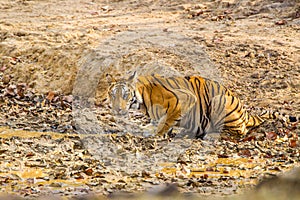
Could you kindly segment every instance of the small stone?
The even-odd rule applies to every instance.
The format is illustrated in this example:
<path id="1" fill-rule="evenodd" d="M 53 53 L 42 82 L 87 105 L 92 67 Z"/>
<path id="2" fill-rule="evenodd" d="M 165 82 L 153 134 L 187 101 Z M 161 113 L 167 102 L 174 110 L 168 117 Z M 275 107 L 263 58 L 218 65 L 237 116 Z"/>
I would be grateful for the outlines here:
<path id="1" fill-rule="evenodd" d="M 244 56 L 246 57 L 255 58 L 255 54 L 253 52 L 249 52 Z"/>
<path id="2" fill-rule="evenodd" d="M 69 96 L 63 96 L 62 100 L 68 102 L 68 103 L 72 103 L 73 99 L 73 96 L 71 95 L 67 95 Z"/>
<path id="3" fill-rule="evenodd" d="M 89 169 L 86 169 L 84 173 L 89 176 L 91 176 L 93 173 L 93 169 L 91 168 L 87 168 Z"/>
<path id="4" fill-rule="evenodd" d="M 252 76 L 249 77 L 257 79 L 261 77 L 259 73 L 257 72 L 254 73 L 250 75 Z"/>
<path id="5" fill-rule="evenodd" d="M 62 187 L 62 183 L 56 182 L 54 182 L 50 184 L 49 187 Z"/>
<path id="6" fill-rule="evenodd" d="M 2 77 L 2 81 L 4 84 L 8 84 L 9 83 L 11 79 L 10 75 L 5 75 Z"/>
<path id="7" fill-rule="evenodd" d="M 286 25 L 287 23 L 287 21 L 285 20 L 280 20 L 274 23 L 277 25 Z"/>
<path id="8" fill-rule="evenodd" d="M 50 91 L 47 96 L 46 99 L 50 102 L 53 100 L 56 94 L 54 91 Z"/>

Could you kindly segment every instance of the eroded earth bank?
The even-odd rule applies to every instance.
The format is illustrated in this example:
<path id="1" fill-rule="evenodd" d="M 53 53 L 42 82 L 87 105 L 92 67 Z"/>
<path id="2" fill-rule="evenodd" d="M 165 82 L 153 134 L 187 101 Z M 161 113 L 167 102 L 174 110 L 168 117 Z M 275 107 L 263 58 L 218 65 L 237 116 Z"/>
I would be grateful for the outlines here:
<path id="1" fill-rule="evenodd" d="M 0 192 L 8 198 L 43 198 L 53 196 L 57 198 L 132 198 L 144 194 L 143 198 L 149 198 L 174 195 L 179 198 L 218 198 L 222 197 L 243 199 L 254 198 L 282 199 L 299 197 L 300 175 L 296 168 L 299 164 L 299 123 L 286 123 L 276 120 L 270 120 L 243 138 L 236 139 L 212 137 L 203 141 L 181 138 L 158 139 L 141 137 L 137 125 L 147 123 L 148 119 L 140 114 L 134 118 L 120 119 L 113 115 L 107 101 L 107 81 L 104 76 L 109 73 L 118 79 L 127 76 L 129 72 L 151 73 L 156 70 L 165 75 L 182 74 L 199 74 L 221 82 L 239 96 L 250 112 L 258 112 L 257 108 L 277 110 L 290 115 L 300 116 L 300 1 L 221 0 L 217 1 L 160 1 L 156 0 L 136 1 L 127 0 L 115 1 L 87 0 L 0 0 L 0 173 Z M 79 93 L 85 96 L 83 103 L 76 97 Z M 260 183 L 263 178 L 274 177 L 271 181 Z M 268 192 L 277 185 L 276 192 Z"/>

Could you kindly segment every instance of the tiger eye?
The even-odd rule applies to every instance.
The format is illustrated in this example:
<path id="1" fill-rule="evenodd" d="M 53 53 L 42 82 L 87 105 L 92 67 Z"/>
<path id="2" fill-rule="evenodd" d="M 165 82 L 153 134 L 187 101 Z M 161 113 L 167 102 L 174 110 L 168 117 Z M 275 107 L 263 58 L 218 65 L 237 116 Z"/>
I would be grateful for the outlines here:
<path id="1" fill-rule="evenodd" d="M 123 96 L 123 98 L 127 100 L 129 97 L 129 93 L 125 93 Z"/>

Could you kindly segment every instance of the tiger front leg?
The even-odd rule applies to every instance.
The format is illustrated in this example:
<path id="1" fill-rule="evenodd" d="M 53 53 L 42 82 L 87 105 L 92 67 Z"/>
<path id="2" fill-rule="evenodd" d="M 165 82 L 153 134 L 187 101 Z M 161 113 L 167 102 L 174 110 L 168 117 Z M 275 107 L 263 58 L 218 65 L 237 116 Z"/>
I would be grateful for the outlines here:
<path id="1" fill-rule="evenodd" d="M 144 127 L 145 133 L 144 131 L 144 136 L 150 136 L 155 135 L 160 137 L 169 134 L 172 130 L 172 128 L 176 123 L 180 116 L 180 109 L 177 108 L 179 107 L 165 107 L 159 104 L 155 104 L 150 107 L 152 108 L 148 110 L 148 113 L 151 119 L 151 123 L 145 126 Z"/>
<path id="2" fill-rule="evenodd" d="M 143 136 L 146 137 L 159 136 L 159 137 L 163 136 L 168 135 L 171 133 L 173 128 L 172 128 L 175 124 L 176 120 L 172 120 L 175 118 L 169 116 L 166 114 L 162 116 L 157 120 L 150 120 L 152 121 L 148 124 L 142 127 L 144 131 L 143 132 Z"/>
<path id="3" fill-rule="evenodd" d="M 160 118 L 159 123 L 158 121 L 157 129 L 155 134 L 160 137 L 163 137 L 171 134 L 174 126 L 176 125 L 176 121 L 179 120 L 180 116 L 180 113 L 176 113 L 171 113 L 174 115 L 169 115 L 167 114 Z"/>
<path id="4" fill-rule="evenodd" d="M 164 108 L 160 107 L 163 112 L 160 116 L 159 123 L 158 123 L 156 135 L 161 136 L 169 135 L 172 132 L 173 126 L 177 125 L 181 120 L 194 106 L 197 100 L 196 96 L 191 92 L 187 90 L 181 89 L 174 89 L 173 91 L 175 95 L 173 99 L 169 99 L 169 100 Z"/>
<path id="5" fill-rule="evenodd" d="M 163 97 L 157 96 L 151 100 L 149 104 L 146 103 L 146 107 L 147 113 L 151 119 L 158 122 L 156 130 L 154 135 L 160 136 L 164 136 L 172 131 L 173 126 L 174 126 L 181 120 L 184 115 L 186 115 L 195 104 L 197 100 L 196 96 L 189 90 L 185 89 L 173 89 L 172 92 L 167 92 Z"/>

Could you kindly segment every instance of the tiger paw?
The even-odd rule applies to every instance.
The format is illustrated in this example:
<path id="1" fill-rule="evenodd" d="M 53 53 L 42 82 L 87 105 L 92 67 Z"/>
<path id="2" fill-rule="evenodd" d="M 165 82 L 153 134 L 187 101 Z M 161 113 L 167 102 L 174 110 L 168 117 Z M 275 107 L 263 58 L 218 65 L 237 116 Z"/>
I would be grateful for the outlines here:
<path id="1" fill-rule="evenodd" d="M 142 126 L 143 132 L 143 137 L 152 137 L 156 135 L 156 126 L 153 125 L 153 124 L 149 124 L 145 126 Z"/>

